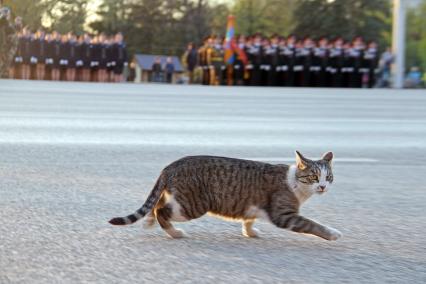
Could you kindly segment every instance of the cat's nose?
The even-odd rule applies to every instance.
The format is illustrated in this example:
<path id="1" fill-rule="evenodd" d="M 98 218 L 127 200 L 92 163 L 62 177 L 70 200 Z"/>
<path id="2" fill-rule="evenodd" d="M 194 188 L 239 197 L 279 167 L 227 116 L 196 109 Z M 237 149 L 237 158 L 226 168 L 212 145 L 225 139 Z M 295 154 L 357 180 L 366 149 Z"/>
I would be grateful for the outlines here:
<path id="1" fill-rule="evenodd" d="M 322 192 L 323 191 L 326 189 L 326 186 L 319 186 L 319 188 Z"/>

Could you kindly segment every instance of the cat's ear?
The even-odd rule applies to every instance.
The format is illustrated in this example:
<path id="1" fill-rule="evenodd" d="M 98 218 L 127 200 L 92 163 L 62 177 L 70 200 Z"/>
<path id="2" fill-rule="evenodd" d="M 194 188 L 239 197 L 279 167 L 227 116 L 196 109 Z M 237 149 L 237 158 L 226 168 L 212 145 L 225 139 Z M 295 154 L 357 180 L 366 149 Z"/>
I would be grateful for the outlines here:
<path id="1" fill-rule="evenodd" d="M 307 165 L 307 160 L 299 151 L 295 151 L 296 157 L 296 164 L 298 168 L 298 169 L 302 170 L 306 169 Z"/>
<path id="2" fill-rule="evenodd" d="M 328 152 L 324 154 L 323 153 L 322 160 L 328 161 L 326 162 L 330 163 L 332 161 L 333 157 L 334 156 L 332 152 Z"/>

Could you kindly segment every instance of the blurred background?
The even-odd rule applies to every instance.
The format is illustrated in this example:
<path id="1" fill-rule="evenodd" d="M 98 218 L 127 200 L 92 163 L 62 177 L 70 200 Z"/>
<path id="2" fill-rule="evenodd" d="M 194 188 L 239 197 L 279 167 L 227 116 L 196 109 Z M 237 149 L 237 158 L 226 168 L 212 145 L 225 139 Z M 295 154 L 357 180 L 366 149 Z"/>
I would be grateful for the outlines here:
<path id="1" fill-rule="evenodd" d="M 211 0 L 125 0 L 121 1 L 107 0 L 77 0 L 73 1 L 61 0 L 4 0 L 2 5 L 10 8 L 12 17 L 22 17 L 22 26 L 35 33 L 39 30 L 45 33 L 57 32 L 61 34 L 71 33 L 78 38 L 86 33 L 92 37 L 100 35 L 110 36 L 122 33 L 127 46 L 129 64 L 138 62 L 134 58 L 134 54 L 161 55 L 160 61 L 165 65 L 167 56 L 175 56 L 182 62 L 182 67 L 172 59 L 175 69 L 185 69 L 187 64 L 184 57 L 188 43 L 194 43 L 196 48 L 202 46 L 206 37 L 211 36 L 222 38 L 226 36 L 227 18 L 231 14 L 235 16 L 235 39 L 241 35 L 248 36 L 259 34 L 269 39 L 275 36 L 286 38 L 290 35 L 294 35 L 299 39 L 311 38 L 316 41 L 325 36 L 331 43 L 339 36 L 350 43 L 357 37 L 361 37 L 366 45 L 372 41 L 377 42 L 379 50 L 378 61 L 382 52 L 392 45 L 392 25 L 397 19 L 394 5 L 403 5 L 402 11 L 406 17 L 405 26 L 400 28 L 404 30 L 404 35 L 396 40 L 404 42 L 404 54 L 405 64 L 401 67 L 406 87 L 422 86 L 423 74 L 426 69 L 426 0 L 344 0 Z M 134 68 L 132 74 L 125 73 L 127 79 L 134 81 L 136 76 Z M 151 66 L 157 58 L 151 58 L 147 64 Z M 392 49 L 396 57 L 396 43 Z M 412 85 L 409 79 L 417 80 Z"/>

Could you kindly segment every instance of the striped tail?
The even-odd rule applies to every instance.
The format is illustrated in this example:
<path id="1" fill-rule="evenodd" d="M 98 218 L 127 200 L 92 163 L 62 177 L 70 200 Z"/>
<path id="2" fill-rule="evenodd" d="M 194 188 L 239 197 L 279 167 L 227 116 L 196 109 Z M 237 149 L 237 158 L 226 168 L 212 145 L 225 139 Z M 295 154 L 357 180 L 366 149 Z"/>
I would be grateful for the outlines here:
<path id="1" fill-rule="evenodd" d="M 159 200 L 163 191 L 164 187 L 163 183 L 161 182 L 162 178 L 162 176 L 160 176 L 150 194 L 145 202 L 141 208 L 139 208 L 136 212 L 125 217 L 117 217 L 110 220 L 109 223 L 113 225 L 127 225 L 132 224 L 141 219 L 149 212 L 153 209 Z"/>

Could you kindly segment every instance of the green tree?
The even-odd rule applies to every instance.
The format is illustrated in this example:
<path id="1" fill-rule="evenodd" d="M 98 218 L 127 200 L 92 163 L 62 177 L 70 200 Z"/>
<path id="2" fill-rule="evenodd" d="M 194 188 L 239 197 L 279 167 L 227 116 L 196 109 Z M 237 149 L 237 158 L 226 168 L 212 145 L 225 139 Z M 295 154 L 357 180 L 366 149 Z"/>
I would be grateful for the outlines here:
<path id="1" fill-rule="evenodd" d="M 294 30 L 295 34 L 302 36 L 310 35 L 316 37 L 325 35 L 331 37 L 338 36 L 342 36 L 348 39 L 357 36 L 362 36 L 368 40 L 378 40 L 382 46 L 389 44 L 390 18 L 391 9 L 389 0 L 337 0 L 333 1 L 325 0 L 299 0 L 295 12 L 296 25 Z"/>
<path id="2" fill-rule="evenodd" d="M 85 23 L 87 15 L 87 0 L 62 0 L 56 2 L 52 9 L 46 11 L 47 15 L 51 20 L 51 24 L 50 28 L 59 32 L 62 33 L 72 32 L 76 34 L 80 34 L 84 32 L 85 27 Z"/>
<path id="3" fill-rule="evenodd" d="M 293 13 L 297 3 L 297 0 L 237 0 L 232 8 L 232 11 L 236 17 L 236 29 L 238 33 L 245 34 L 252 34 L 258 32 L 268 35 L 274 34 L 274 33 L 286 35 L 292 31 L 294 22 Z"/>
<path id="4" fill-rule="evenodd" d="M 412 8 L 408 10 L 407 17 L 407 33 L 406 37 L 407 42 L 406 55 L 407 60 L 406 65 L 408 68 L 412 66 L 419 66 L 426 73 L 426 0 L 423 0 L 419 7 Z"/>
<path id="5" fill-rule="evenodd" d="M 28 27 L 35 30 L 42 27 L 42 19 L 48 9 L 52 7 L 52 1 L 32 0 L 5 0 L 3 5 L 10 7 L 14 16 L 19 16 L 23 18 L 23 24 Z"/>

